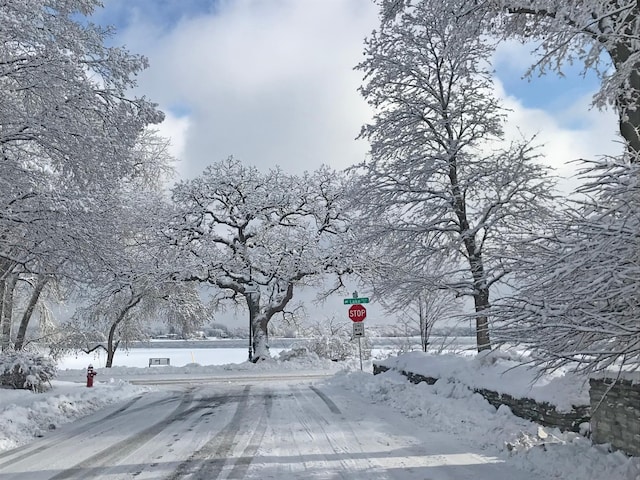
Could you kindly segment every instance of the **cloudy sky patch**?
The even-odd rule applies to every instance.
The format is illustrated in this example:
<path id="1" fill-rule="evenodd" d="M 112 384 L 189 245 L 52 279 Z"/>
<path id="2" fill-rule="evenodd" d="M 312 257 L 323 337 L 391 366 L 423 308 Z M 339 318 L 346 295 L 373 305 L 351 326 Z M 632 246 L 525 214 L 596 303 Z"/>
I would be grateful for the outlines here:
<path id="1" fill-rule="evenodd" d="M 378 8 L 369 0 L 107 0 L 103 11 L 97 13 L 96 20 L 104 24 L 115 24 L 118 33 L 114 41 L 148 57 L 152 66 L 140 76 L 138 92 L 156 101 L 169 114 L 160 131 L 172 138 L 174 152 L 180 159 L 177 171 L 185 178 L 196 176 L 209 164 L 233 155 L 246 163 L 268 168 L 277 165 L 296 174 L 325 164 L 340 169 L 363 160 L 368 149 L 365 142 L 354 140 L 372 112 L 357 91 L 363 76 L 353 68 L 363 59 L 364 40 L 378 24 Z M 548 162 L 564 174 L 571 174 L 574 167 L 565 164 L 573 159 L 620 152 L 621 146 L 615 142 L 617 123 L 613 114 L 590 109 L 591 97 L 599 85 L 595 75 L 580 76 L 580 66 L 567 67 L 565 79 L 551 73 L 544 77 L 522 78 L 530 64 L 531 47 L 509 42 L 501 45 L 495 56 L 497 88 L 511 112 L 506 131 L 514 135 L 538 135 Z"/>

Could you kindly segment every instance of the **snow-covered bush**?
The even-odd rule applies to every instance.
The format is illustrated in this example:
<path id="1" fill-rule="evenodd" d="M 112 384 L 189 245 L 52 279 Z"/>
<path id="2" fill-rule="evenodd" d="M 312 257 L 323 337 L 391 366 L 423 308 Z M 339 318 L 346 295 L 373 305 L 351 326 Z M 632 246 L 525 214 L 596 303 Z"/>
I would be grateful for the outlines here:
<path id="1" fill-rule="evenodd" d="M 347 335 L 326 335 L 314 337 L 306 341 L 304 345 L 308 351 L 316 354 L 320 357 L 330 359 L 336 361 L 340 361 L 357 356 L 357 346 L 353 343 Z"/>
<path id="2" fill-rule="evenodd" d="M 310 351 L 306 347 L 302 346 L 303 347 L 296 347 L 289 350 L 285 350 L 280 353 L 277 360 L 284 361 L 289 361 L 294 359 L 305 358 L 310 356 Z"/>
<path id="3" fill-rule="evenodd" d="M 352 326 L 351 322 L 336 319 L 335 316 L 329 318 L 317 319 L 308 327 L 304 333 L 308 340 L 301 345 L 310 352 L 314 353 L 321 358 L 326 358 L 335 361 L 340 361 L 358 357 L 358 343 L 355 338 L 352 338 Z M 371 357 L 371 343 L 366 336 L 361 339 L 362 351 L 362 359 L 368 359 Z"/>
<path id="4" fill-rule="evenodd" d="M 37 392 L 42 392 L 46 390 L 50 387 L 50 382 L 56 375 L 56 366 L 52 359 L 49 357 L 27 352 L 9 352 L 0 354 L 0 386 L 7 386 L 17 389 L 27 389 Z"/>
<path id="5" fill-rule="evenodd" d="M 346 334 L 338 334 L 334 335 L 321 335 L 308 339 L 303 345 L 309 352 L 314 353 L 321 358 L 326 358 L 335 361 L 342 361 L 351 358 L 355 358 L 359 356 L 357 341 Z M 371 356 L 371 345 L 366 337 L 361 340 L 362 354 L 363 359 L 369 359 Z"/>

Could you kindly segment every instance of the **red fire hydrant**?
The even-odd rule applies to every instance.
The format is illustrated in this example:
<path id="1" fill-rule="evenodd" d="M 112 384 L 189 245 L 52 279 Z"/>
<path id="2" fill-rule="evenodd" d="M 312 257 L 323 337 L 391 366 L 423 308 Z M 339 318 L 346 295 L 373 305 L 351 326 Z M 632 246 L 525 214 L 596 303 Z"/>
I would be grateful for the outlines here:
<path id="1" fill-rule="evenodd" d="M 87 382 L 86 386 L 88 387 L 92 387 L 93 385 L 93 377 L 98 374 L 94 370 L 92 365 L 89 365 L 87 371 Z"/>

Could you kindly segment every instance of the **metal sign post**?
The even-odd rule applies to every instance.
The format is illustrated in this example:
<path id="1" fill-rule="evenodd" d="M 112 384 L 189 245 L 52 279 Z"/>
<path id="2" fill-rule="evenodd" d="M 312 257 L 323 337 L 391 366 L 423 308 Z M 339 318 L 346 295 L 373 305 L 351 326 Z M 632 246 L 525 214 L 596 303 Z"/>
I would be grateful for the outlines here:
<path id="1" fill-rule="evenodd" d="M 359 350 L 360 368 L 362 372 L 363 369 L 362 356 L 361 339 L 364 335 L 364 323 L 360 322 L 354 322 L 353 325 L 353 337 L 357 337 L 358 339 Z"/>

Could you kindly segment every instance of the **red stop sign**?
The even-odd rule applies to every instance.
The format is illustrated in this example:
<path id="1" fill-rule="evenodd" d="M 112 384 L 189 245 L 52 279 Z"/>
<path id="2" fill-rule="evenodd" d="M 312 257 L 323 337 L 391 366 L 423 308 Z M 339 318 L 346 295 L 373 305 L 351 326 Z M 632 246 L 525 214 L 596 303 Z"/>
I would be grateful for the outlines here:
<path id="1" fill-rule="evenodd" d="M 350 307 L 348 313 L 350 319 L 354 322 L 362 322 L 366 317 L 366 311 L 365 307 L 359 304 L 355 304 Z"/>

